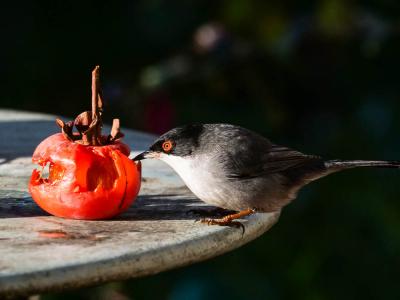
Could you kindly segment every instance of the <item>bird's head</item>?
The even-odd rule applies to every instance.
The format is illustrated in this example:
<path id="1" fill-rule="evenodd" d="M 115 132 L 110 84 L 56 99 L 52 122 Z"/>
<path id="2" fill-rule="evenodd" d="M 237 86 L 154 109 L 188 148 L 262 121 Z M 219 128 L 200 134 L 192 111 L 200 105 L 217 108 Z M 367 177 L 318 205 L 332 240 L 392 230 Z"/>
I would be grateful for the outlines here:
<path id="1" fill-rule="evenodd" d="M 166 160 L 170 157 L 180 157 L 182 158 L 191 156 L 197 152 L 199 148 L 199 140 L 204 128 L 203 124 L 197 123 L 175 128 L 162 135 L 151 145 L 147 151 L 145 151 L 138 155 L 132 160 L 136 161 L 141 160 L 148 158 L 154 158 L 162 160 Z"/>

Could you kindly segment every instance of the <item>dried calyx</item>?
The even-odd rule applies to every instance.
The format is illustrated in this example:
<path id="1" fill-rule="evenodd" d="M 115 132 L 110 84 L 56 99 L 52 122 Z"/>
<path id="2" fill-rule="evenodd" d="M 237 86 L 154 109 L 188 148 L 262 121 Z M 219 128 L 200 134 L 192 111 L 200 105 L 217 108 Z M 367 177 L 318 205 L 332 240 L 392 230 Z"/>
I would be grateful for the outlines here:
<path id="1" fill-rule="evenodd" d="M 108 136 L 103 136 L 101 132 L 103 123 L 102 124 L 103 101 L 100 87 L 99 72 L 99 66 L 96 66 L 92 73 L 92 111 L 86 111 L 77 116 L 74 121 L 64 122 L 60 119 L 56 119 L 56 123 L 61 129 L 64 136 L 71 141 L 79 143 L 84 145 L 101 146 L 113 143 L 114 141 L 123 137 L 123 135 L 120 131 L 120 123 L 119 119 L 114 119 L 113 122 L 111 132 Z M 73 131 L 74 125 L 78 132 Z"/>

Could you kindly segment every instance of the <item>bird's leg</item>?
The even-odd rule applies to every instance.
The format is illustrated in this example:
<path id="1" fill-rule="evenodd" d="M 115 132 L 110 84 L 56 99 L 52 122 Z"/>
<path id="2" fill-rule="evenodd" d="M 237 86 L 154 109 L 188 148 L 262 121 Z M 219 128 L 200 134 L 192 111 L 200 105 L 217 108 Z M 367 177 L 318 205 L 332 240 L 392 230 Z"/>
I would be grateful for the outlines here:
<path id="1" fill-rule="evenodd" d="M 244 233 L 244 226 L 241 222 L 237 221 L 233 221 L 235 220 L 252 214 L 256 212 L 256 210 L 254 209 L 246 209 L 248 210 L 243 210 L 237 213 L 231 214 L 219 219 L 214 219 L 206 218 L 201 220 L 202 223 L 205 223 L 209 225 L 230 226 L 241 228 L 243 228 L 242 229 Z"/>

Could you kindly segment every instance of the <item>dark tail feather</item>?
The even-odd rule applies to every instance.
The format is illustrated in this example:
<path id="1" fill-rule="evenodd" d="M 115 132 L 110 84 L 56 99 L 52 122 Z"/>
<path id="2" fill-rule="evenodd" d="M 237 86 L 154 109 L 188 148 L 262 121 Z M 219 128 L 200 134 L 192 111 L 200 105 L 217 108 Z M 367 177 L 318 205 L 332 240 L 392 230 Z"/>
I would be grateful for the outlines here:
<path id="1" fill-rule="evenodd" d="M 288 197 L 288 201 L 293 200 L 296 196 L 298 191 L 305 185 L 313 181 L 326 176 L 333 173 L 344 170 L 353 168 L 362 167 L 394 168 L 400 168 L 400 161 L 379 161 L 357 160 L 336 160 L 322 161 L 322 159 L 317 159 L 313 161 L 316 164 L 307 165 L 303 168 L 295 168 L 288 171 L 292 172 L 285 171 L 285 175 L 292 180 L 292 186 L 289 192 Z"/>
<path id="2" fill-rule="evenodd" d="M 327 169 L 329 173 L 357 167 L 369 167 L 390 168 L 400 168 L 400 161 L 379 161 L 357 160 L 330 160 L 325 162 L 325 166 Z"/>

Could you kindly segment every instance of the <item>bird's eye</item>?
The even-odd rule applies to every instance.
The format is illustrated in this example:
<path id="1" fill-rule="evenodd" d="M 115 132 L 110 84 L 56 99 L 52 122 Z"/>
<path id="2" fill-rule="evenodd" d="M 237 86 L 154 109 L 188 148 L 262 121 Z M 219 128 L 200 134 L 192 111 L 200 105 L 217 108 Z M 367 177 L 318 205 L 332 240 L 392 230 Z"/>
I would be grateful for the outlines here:
<path id="1" fill-rule="evenodd" d="M 162 145 L 162 148 L 166 153 L 170 153 L 168 152 L 172 151 L 173 145 L 172 141 L 168 140 L 166 141 L 164 141 Z"/>

